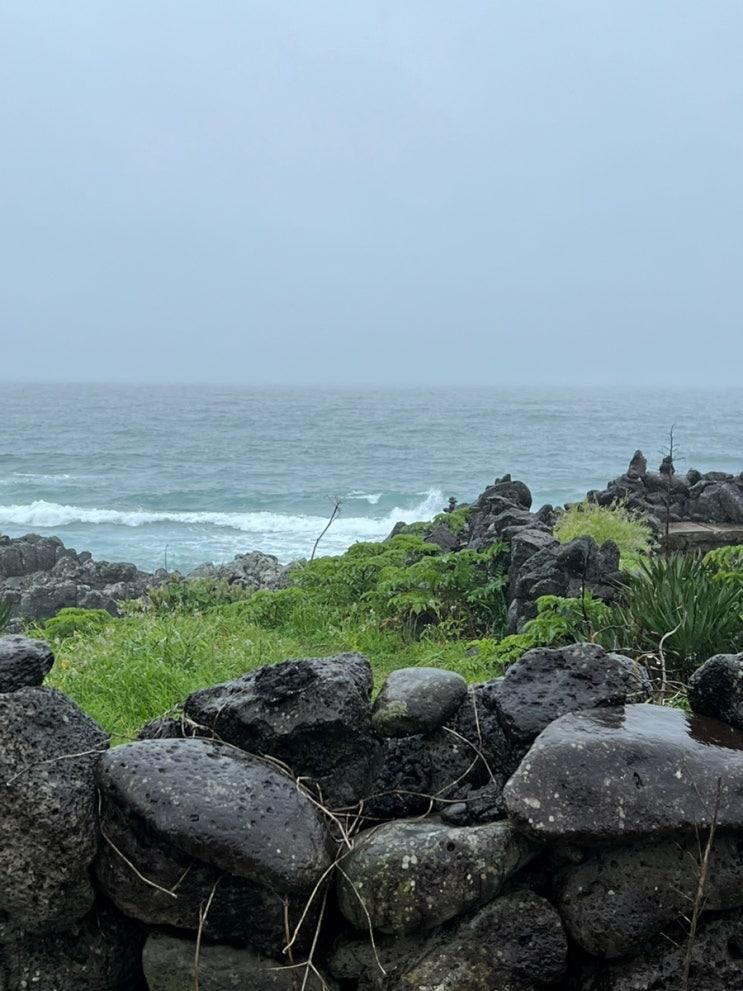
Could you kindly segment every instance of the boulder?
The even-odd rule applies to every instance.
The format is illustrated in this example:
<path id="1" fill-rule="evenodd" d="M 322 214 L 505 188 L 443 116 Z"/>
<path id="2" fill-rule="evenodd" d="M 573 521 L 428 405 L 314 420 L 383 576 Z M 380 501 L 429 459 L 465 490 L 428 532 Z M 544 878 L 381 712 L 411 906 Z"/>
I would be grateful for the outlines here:
<path id="1" fill-rule="evenodd" d="M 627 961 L 585 968 L 584 976 L 575 986 L 582 991 L 683 991 L 682 976 L 688 944 L 688 930 L 681 929 L 656 937 L 641 954 Z M 724 915 L 703 919 L 692 944 L 688 987 L 689 991 L 735 991 L 743 987 L 743 913 L 737 911 Z"/>
<path id="2" fill-rule="evenodd" d="M 467 683 L 461 675 L 451 671 L 426 667 L 414 667 L 395 670 L 386 679 L 374 704 L 372 712 L 372 726 L 376 732 L 385 737 L 408 736 L 429 732 L 439 727 L 459 708 L 467 693 Z"/>
<path id="3" fill-rule="evenodd" d="M 54 663 L 54 656 L 48 644 L 39 640 L 34 640 L 18 635 L 0 637 L 0 694 L 12 692 L 20 688 L 40 686 Z"/>
<path id="4" fill-rule="evenodd" d="M 364 832 L 356 840 L 352 851 L 344 860 L 338 883 L 338 897 L 341 913 L 357 928 L 364 930 L 370 925 L 381 932 L 402 934 L 431 929 L 492 899 L 507 880 L 534 856 L 535 847 L 505 822 L 466 827 L 453 827 L 439 821 L 428 819 L 392 822 Z"/>
<path id="5" fill-rule="evenodd" d="M 186 854 L 141 825 L 139 821 L 110 803 L 106 803 L 100 824 L 104 839 L 96 860 L 96 871 L 99 887 L 124 914 L 149 926 L 165 926 L 196 933 L 201 926 L 204 939 L 252 946 L 261 953 L 279 958 L 286 941 L 286 925 L 295 930 L 309 895 L 309 891 L 291 896 L 278 894 L 245 878 L 225 873 Z M 302 927 L 296 948 L 306 946 L 311 936 L 320 905 L 316 898 Z M 205 919 L 201 914 L 208 901 L 210 907 Z"/>
<path id="6" fill-rule="evenodd" d="M 142 597 L 151 586 L 169 577 L 166 573 L 149 574 L 138 570 L 133 564 L 101 561 L 94 561 L 88 552 L 78 554 L 74 549 L 65 547 L 59 539 L 30 534 L 20 538 L 3 538 L 0 544 L 0 597 L 11 604 L 11 627 L 29 619 L 45 620 L 64 608 L 101 608 L 118 616 L 117 601 Z"/>
<path id="7" fill-rule="evenodd" d="M 275 556 L 259 552 L 251 552 L 236 555 L 231 562 L 217 565 L 210 562 L 200 565 L 188 574 L 187 579 L 209 579 L 222 580 L 251 590 L 284 588 L 288 583 L 289 567 L 281 564 Z"/>
<path id="8" fill-rule="evenodd" d="M 302 892 L 313 886 L 330 864 L 331 845 L 323 816 L 292 779 L 267 762 L 221 743 L 198 738 L 146 740 L 118 747 L 99 763 L 97 781 L 106 806 L 110 803 L 124 815 L 185 854 L 228 873 L 247 878 L 282 893 Z"/>
<path id="9" fill-rule="evenodd" d="M 727 723 L 739 730 L 743 730 L 743 653 L 715 655 L 698 668 L 691 677 L 688 689 L 688 700 L 693 711 L 700 715 L 715 718 Z"/>
<path id="10" fill-rule="evenodd" d="M 185 711 L 187 717 L 215 734 L 224 741 L 251 753 L 268 755 L 283 762 L 308 786 L 316 789 L 326 803 L 335 808 L 353 805 L 370 792 L 381 763 L 381 747 L 371 725 L 372 674 L 368 660 L 360 654 L 350 653 L 332 657 L 295 660 L 260 668 L 233 681 L 194 693 L 186 700 Z"/>
<path id="11" fill-rule="evenodd" d="M 434 933 L 420 947 L 417 957 L 403 967 L 392 986 L 397 991 L 534 991 L 557 987 L 566 970 L 567 941 L 558 915 L 549 902 L 526 890 L 496 898 L 470 917 Z"/>
<path id="12" fill-rule="evenodd" d="M 511 820 L 528 835 L 546 841 L 566 841 L 589 844 L 666 835 L 687 830 L 704 829 L 710 825 L 719 794 L 718 824 L 721 829 L 743 829 L 743 792 L 738 783 L 743 773 L 743 734 L 724 723 L 673 708 L 646 704 L 572 712 L 553 721 L 540 735 L 503 791 Z"/>
<path id="13" fill-rule="evenodd" d="M 694 837 L 635 843 L 590 852 L 583 863 L 565 872 L 560 880 L 557 906 L 570 936 L 588 953 L 597 958 L 617 958 L 638 953 L 650 938 L 688 916 L 698 890 L 704 841 Z M 717 833 L 712 849 L 705 889 L 704 911 L 718 911 L 743 906 L 743 839 L 733 834 Z"/>
<path id="14" fill-rule="evenodd" d="M 460 545 L 460 537 L 447 526 L 443 524 L 436 524 L 424 538 L 426 542 L 431 543 L 437 546 L 445 553 L 456 551 Z"/>
<path id="15" fill-rule="evenodd" d="M 98 848 L 97 807 L 94 769 L 109 740 L 103 730 L 68 698 L 54 689 L 30 687 L 0 695 L 0 787 L 2 794 L 2 828 L 0 832 L 0 914 L 7 913 L 16 926 L 41 933 L 72 925 L 89 911 L 94 900 L 89 871 Z"/>
<path id="16" fill-rule="evenodd" d="M 261 957 L 251 950 L 222 945 L 201 945 L 198 954 L 198 977 L 196 971 L 196 946 L 194 941 L 161 933 L 151 933 L 148 938 L 143 953 L 143 966 L 150 991 L 188 991 L 197 987 L 199 991 L 297 991 L 301 985 L 309 991 L 332 991 L 336 985 L 310 971 L 304 986 L 305 969 L 291 967 L 278 967 L 276 961 Z"/>
<path id="17" fill-rule="evenodd" d="M 511 591 L 513 598 L 509 611 L 509 632 L 517 632 L 527 620 L 536 616 L 536 600 L 543 595 L 554 595 L 566 597 L 578 597 L 586 591 L 605 601 L 612 601 L 616 594 L 621 578 L 619 571 L 619 550 L 613 542 L 607 541 L 600 548 L 591 537 L 583 536 L 562 545 L 549 545 L 529 557 L 516 576 L 511 577 Z"/>
<path id="18" fill-rule="evenodd" d="M 418 954 L 421 944 L 430 934 L 415 936 L 388 936 L 376 933 L 373 946 L 367 933 L 366 939 L 356 936 L 341 936 L 333 945 L 328 960 L 329 973 L 340 982 L 351 982 L 350 987 L 358 986 L 359 991 L 381 991 L 390 987 L 393 975 L 398 972 Z"/>
<path id="19" fill-rule="evenodd" d="M 555 649 L 538 648 L 527 651 L 520 660 L 509 667 L 500 685 L 495 700 L 501 723 L 519 759 L 548 723 L 569 712 L 603 706 L 614 706 L 630 702 L 645 702 L 652 697 L 652 685 L 645 667 L 625 656 L 607 652 L 597 644 L 583 643 Z"/>
<path id="20" fill-rule="evenodd" d="M 32 928 L 16 940 L 0 944 L 0 990 L 5 991 L 124 991 L 146 991 L 141 964 L 141 955 L 144 936 L 136 925 L 126 920 L 111 908 L 103 905 L 79 922 L 70 919 L 64 933 L 40 934 Z"/>
<path id="21" fill-rule="evenodd" d="M 713 481 L 712 484 L 703 485 L 700 493 L 691 505 L 691 513 L 693 518 L 704 522 L 735 523 L 743 523 L 743 487 L 737 481 Z"/>

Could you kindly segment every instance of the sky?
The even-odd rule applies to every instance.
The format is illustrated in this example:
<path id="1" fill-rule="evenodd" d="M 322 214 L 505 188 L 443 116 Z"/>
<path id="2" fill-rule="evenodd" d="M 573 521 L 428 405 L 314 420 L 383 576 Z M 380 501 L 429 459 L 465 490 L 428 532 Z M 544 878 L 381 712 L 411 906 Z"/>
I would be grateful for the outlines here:
<path id="1" fill-rule="evenodd" d="M 0 0 L 0 380 L 222 382 L 251 384 L 708 385 L 743 382 L 743 4 L 738 0 L 466 0 L 126 0 Z"/>

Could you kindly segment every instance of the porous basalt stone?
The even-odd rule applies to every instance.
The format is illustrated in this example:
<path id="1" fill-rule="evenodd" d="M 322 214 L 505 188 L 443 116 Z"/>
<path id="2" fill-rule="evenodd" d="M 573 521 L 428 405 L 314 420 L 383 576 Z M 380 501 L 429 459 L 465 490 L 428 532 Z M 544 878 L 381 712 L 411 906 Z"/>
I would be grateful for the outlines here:
<path id="1" fill-rule="evenodd" d="M 506 786 L 504 793 L 510 818 L 525 833 L 541 840 L 592 843 L 657 836 L 710 827 L 719 794 L 717 822 L 720 829 L 743 829 L 743 791 L 738 784 L 743 772 L 743 734 L 724 723 L 669 707 L 646 704 L 635 704 L 622 707 L 587 710 L 564 715 L 545 728 Z"/>
<path id="2" fill-rule="evenodd" d="M 284 895 L 195 859 L 160 838 L 136 817 L 107 801 L 104 807 L 101 828 L 104 839 L 96 860 L 96 876 L 100 888 L 125 915 L 149 926 L 166 926 L 195 933 L 201 930 L 204 939 L 252 946 L 261 953 L 279 958 L 286 941 L 287 925 L 293 932 L 305 908 L 310 892 Z M 310 939 L 319 910 L 317 898 L 307 911 L 306 920 L 295 945 L 299 953 Z M 204 906 L 209 903 L 209 911 L 204 915 Z"/>
<path id="3" fill-rule="evenodd" d="M 4 991 L 104 991 L 146 991 L 141 961 L 144 932 L 109 906 L 100 905 L 80 922 L 69 921 L 64 933 L 40 934 L 32 929 L 14 940 L 0 944 L 0 988 Z"/>
<path id="4" fill-rule="evenodd" d="M 650 938 L 687 917 L 698 893 L 704 843 L 694 836 L 659 841 L 639 842 L 590 852 L 582 863 L 563 872 L 558 884 L 559 894 L 557 906 L 568 931 L 575 941 L 592 956 L 610 959 L 636 954 Z M 704 889 L 704 911 L 718 911 L 743 906 L 743 837 L 734 834 L 717 833 L 710 854 Z"/>
<path id="5" fill-rule="evenodd" d="M 67 697 L 53 689 L 31 687 L 0 695 L 0 789 L 2 795 L 0 841 L 0 913 L 6 912 L 20 929 L 26 925 L 38 933 L 55 930 L 74 923 L 88 912 L 94 900 L 89 871 L 99 843 L 95 773 L 96 762 L 109 744 L 106 733 Z"/>
<path id="6" fill-rule="evenodd" d="M 509 667 L 500 685 L 495 701 L 502 725 L 519 758 L 548 724 L 568 712 L 603 706 L 614 706 L 630 702 L 645 702 L 652 697 L 652 685 L 645 667 L 625 656 L 607 652 L 597 644 L 583 643 L 555 649 L 538 648 L 527 651 L 518 661 Z"/>
<path id="7" fill-rule="evenodd" d="M 574 984 L 581 991 L 681 991 L 685 957 L 689 946 L 688 926 L 659 935 L 649 943 L 642 953 L 629 960 L 585 967 L 583 977 Z M 736 911 L 724 915 L 702 919 L 691 945 L 691 955 L 688 987 L 689 991 L 738 991 L 743 985 L 743 913 Z"/>
<path id="8" fill-rule="evenodd" d="M 331 844 L 323 816 L 291 778 L 261 760 L 219 742 L 200 739 L 142 741 L 118 747 L 102 760 L 98 769 L 98 785 L 105 802 L 115 805 L 123 814 L 137 817 L 156 836 L 199 861 L 286 893 L 310 889 L 330 864 Z"/>
<path id="9" fill-rule="evenodd" d="M 690 680 L 688 690 L 689 703 L 693 711 L 698 714 L 721 720 L 743 731 L 743 653 L 738 654 L 718 654 L 709 659 L 696 670 Z"/>
<path id="10" fill-rule="evenodd" d="M 0 693 L 9 693 L 24 687 L 40 687 L 54 664 L 54 656 L 48 644 L 43 641 L 31 639 L 20 635 L 0 636 Z"/>
<path id="11" fill-rule="evenodd" d="M 304 980 L 305 972 L 292 966 L 278 967 L 276 961 L 261 957 L 252 950 L 224 945 L 202 945 L 198 955 L 198 984 L 195 971 L 196 946 L 194 941 L 171 935 L 154 933 L 148 937 L 143 954 L 143 965 L 150 991 L 188 991 L 198 986 L 199 991 L 298 991 Z M 335 983 L 319 976 L 310 970 L 307 976 L 306 991 L 334 991 Z"/>
<path id="12" fill-rule="evenodd" d="M 188 718 L 212 731 L 221 739 L 251 753 L 269 755 L 282 761 L 309 786 L 315 787 L 326 803 L 335 808 L 353 805 L 368 793 L 381 765 L 381 747 L 371 725 L 372 674 L 368 660 L 361 654 L 341 654 L 333 657 L 295 660 L 261 668 L 233 681 L 194 693 L 186 700 L 185 713 Z"/>
<path id="13" fill-rule="evenodd" d="M 488 901 L 498 893 L 505 881 L 534 856 L 536 848 L 505 821 L 470 827 L 455 827 L 430 819 L 422 821 L 398 821 L 362 833 L 344 862 L 338 885 L 339 905 L 344 916 L 360 930 L 371 926 L 382 932 L 403 934 L 433 928 Z"/>
<path id="14" fill-rule="evenodd" d="M 475 914 L 437 932 L 422 944 L 416 958 L 403 967 L 391 985 L 396 991 L 534 991 L 557 987 L 566 970 L 567 942 L 559 916 L 549 902 L 525 890 L 496 898 Z"/>

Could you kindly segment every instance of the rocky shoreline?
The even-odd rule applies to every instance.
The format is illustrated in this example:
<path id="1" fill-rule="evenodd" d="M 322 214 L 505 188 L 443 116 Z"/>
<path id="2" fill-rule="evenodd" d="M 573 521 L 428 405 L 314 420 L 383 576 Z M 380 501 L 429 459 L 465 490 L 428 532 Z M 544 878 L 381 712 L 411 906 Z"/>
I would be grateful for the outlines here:
<path id="1" fill-rule="evenodd" d="M 424 536 L 445 550 L 484 549 L 499 539 L 509 541 L 511 557 L 509 576 L 509 630 L 515 631 L 534 615 L 536 599 L 543 594 L 574 596 L 580 588 L 589 588 L 595 596 L 611 602 L 619 565 L 618 551 L 610 543 L 600 548 L 587 537 L 561 546 L 551 533 L 560 510 L 547 505 L 532 513 L 532 495 L 527 485 L 506 475 L 487 488 L 468 508 L 467 524 L 456 533 L 444 520 L 432 525 Z M 118 616 L 120 602 L 143 597 L 151 587 L 181 576 L 162 570 L 146 573 L 132 564 L 94 561 L 91 554 L 65 547 L 59 538 L 31 534 L 18 538 L 0 537 L 0 600 L 11 605 L 11 630 L 18 630 L 29 620 L 43 621 L 64 608 L 103 609 Z M 606 489 L 589 491 L 587 501 L 603 506 L 622 504 L 642 515 L 660 537 L 666 524 L 693 523 L 743 526 L 743 476 L 719 472 L 676 474 L 672 462 L 665 458 L 657 472 L 649 471 L 642 452 L 636 451 L 626 472 L 608 483 Z M 224 564 L 203 564 L 185 577 L 219 579 L 248 589 L 281 588 L 289 584 L 291 565 L 284 566 L 272 555 L 252 551 Z M 408 529 L 400 523 L 392 534 Z"/>

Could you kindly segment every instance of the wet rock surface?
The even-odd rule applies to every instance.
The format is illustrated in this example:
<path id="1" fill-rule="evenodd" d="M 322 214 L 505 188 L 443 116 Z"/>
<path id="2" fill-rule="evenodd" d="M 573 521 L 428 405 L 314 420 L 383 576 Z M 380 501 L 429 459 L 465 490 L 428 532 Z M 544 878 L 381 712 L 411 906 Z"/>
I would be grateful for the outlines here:
<path id="1" fill-rule="evenodd" d="M 616 958 L 640 952 L 649 939 L 688 916 L 698 892 L 704 843 L 694 836 L 603 849 L 589 854 L 583 863 L 565 872 L 560 884 L 557 905 L 568 932 L 585 951 L 597 958 Z M 743 837 L 718 832 L 712 851 L 705 886 L 704 909 L 709 912 L 735 908 L 743 905 Z"/>
<path id="2" fill-rule="evenodd" d="M 506 881 L 535 855 L 535 847 L 505 822 L 469 827 L 454 827 L 434 820 L 394 822 L 362 833 L 344 862 L 338 890 L 340 908 L 345 917 L 360 930 L 371 925 L 382 932 L 403 934 L 433 928 L 454 917 L 485 903 L 496 895 Z"/>
<path id="3" fill-rule="evenodd" d="M 37 932 L 55 930 L 83 917 L 91 908 L 94 896 L 89 873 L 99 843 L 96 805 L 95 766 L 109 742 L 105 732 L 67 697 L 53 689 L 22 688 L 12 693 L 0 695 L 0 791 L 2 819 L 0 833 L 0 913 L 10 914 L 19 928 L 30 926 Z"/>
<path id="4" fill-rule="evenodd" d="M 12 692 L 24 687 L 37 687 L 41 685 L 54 664 L 54 656 L 48 644 L 43 641 L 30 639 L 20 635 L 0 636 L 0 694 Z"/>
<path id="5" fill-rule="evenodd" d="M 690 680 L 688 694 L 689 703 L 693 711 L 697 714 L 721 720 L 740 730 L 743 730 L 743 653 L 737 654 L 719 654 L 711 658 L 695 671 Z"/>
<path id="6" fill-rule="evenodd" d="M 205 945 L 199 948 L 198 985 L 195 966 L 196 948 L 194 941 L 164 934 L 152 934 L 148 939 L 143 952 L 143 965 L 150 991 L 187 991 L 198 986 L 199 991 L 298 991 L 305 976 L 304 971 L 288 967 L 278 967 L 276 961 L 263 958 L 250 950 L 223 945 Z M 321 991 L 324 981 L 310 971 L 305 988 L 314 991 Z M 334 991 L 334 985 L 325 981 L 327 991 Z"/>
<path id="7" fill-rule="evenodd" d="M 201 739 L 143 741 L 116 748 L 98 766 L 98 785 L 105 801 L 141 822 L 158 837 L 200 861 L 235 875 L 246 877 L 285 893 L 311 888 L 330 863 L 329 838 L 322 815 L 296 785 L 294 781 L 265 762 L 220 743 Z"/>
<path id="8" fill-rule="evenodd" d="M 550 724 L 541 734 L 504 790 L 510 819 L 527 834 L 545 840 L 591 843 L 653 836 L 710 827 L 719 784 L 718 827 L 743 829 L 743 790 L 739 785 L 743 772 L 743 734 L 724 723 L 673 708 L 646 704 L 636 704 L 613 708 L 596 709 L 567 714 Z"/>
<path id="9" fill-rule="evenodd" d="M 290 896 L 265 888 L 251 880 L 229 874 L 189 856 L 161 839 L 129 815 L 109 803 L 105 808 L 101 823 L 103 841 L 96 862 L 96 877 L 100 888 L 125 915 L 149 926 L 165 926 L 197 933 L 200 928 L 205 939 L 252 946 L 263 954 L 279 958 L 286 941 L 287 924 L 294 931 L 309 897 L 309 891 Z M 320 903 L 310 908 L 307 924 L 297 943 L 298 950 L 308 943 Z M 208 901 L 209 913 L 202 915 Z"/>
<path id="10" fill-rule="evenodd" d="M 467 693 L 467 683 L 462 676 L 454 672 L 426 667 L 397 669 L 387 677 L 375 701 L 372 712 L 372 726 L 376 732 L 385 737 L 409 736 L 431 732 L 444 723 L 459 708 Z"/>
<path id="11" fill-rule="evenodd" d="M 652 684 L 645 668 L 628 657 L 606 651 L 598 645 L 585 643 L 556 649 L 538 648 L 526 652 L 521 659 L 509 667 L 499 687 L 495 702 L 503 728 L 517 753 L 521 755 L 549 723 L 568 712 L 604 706 L 614 706 L 630 702 L 646 702 L 652 695 Z"/>
<path id="12" fill-rule="evenodd" d="M 371 725 L 372 674 L 368 660 L 360 654 L 349 653 L 332 657 L 290 661 L 259 669 L 231 682 L 195 693 L 187 700 L 185 710 L 189 718 L 217 734 L 219 738 L 248 752 L 269 755 L 285 763 L 295 775 L 316 789 L 326 803 L 333 807 L 352 805 L 369 793 L 381 765 L 382 749 Z"/>

